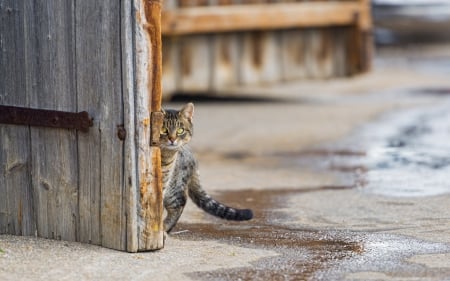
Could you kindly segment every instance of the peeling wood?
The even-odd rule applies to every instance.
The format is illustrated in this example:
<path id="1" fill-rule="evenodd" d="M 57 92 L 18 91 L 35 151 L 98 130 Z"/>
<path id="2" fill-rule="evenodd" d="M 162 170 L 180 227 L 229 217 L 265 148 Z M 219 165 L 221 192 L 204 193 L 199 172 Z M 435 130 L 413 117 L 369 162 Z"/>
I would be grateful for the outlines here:
<path id="1" fill-rule="evenodd" d="M 136 114 L 136 121 L 138 177 L 139 195 L 138 218 L 138 250 L 141 251 L 159 249 L 163 247 L 162 208 L 162 185 L 161 178 L 153 178 L 160 169 L 160 161 L 158 155 L 160 154 L 159 147 L 151 147 L 151 124 L 150 120 L 152 112 L 160 111 L 161 107 L 161 69 L 162 59 L 160 22 L 161 12 L 161 1 L 134 0 L 137 6 L 136 15 L 137 20 L 136 25 L 136 46 L 138 50 L 136 57 L 136 61 L 143 63 L 136 64 L 137 94 L 135 106 Z"/>
<path id="2" fill-rule="evenodd" d="M 151 62 L 153 62 L 148 66 L 152 69 L 148 70 L 149 79 L 151 82 L 151 87 L 149 84 L 149 90 L 151 90 L 151 112 L 157 112 L 161 110 L 161 96 L 162 87 L 161 83 L 162 79 L 162 49 L 161 26 L 161 7 L 162 5 L 160 0 L 144 0 L 144 4 L 145 18 L 146 22 L 144 26 L 149 37 Z"/>

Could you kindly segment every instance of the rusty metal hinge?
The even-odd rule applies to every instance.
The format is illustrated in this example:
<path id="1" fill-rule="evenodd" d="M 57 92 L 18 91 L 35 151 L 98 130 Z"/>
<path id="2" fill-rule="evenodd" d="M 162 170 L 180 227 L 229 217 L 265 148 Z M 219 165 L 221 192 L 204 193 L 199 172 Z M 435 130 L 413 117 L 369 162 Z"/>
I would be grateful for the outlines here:
<path id="1" fill-rule="evenodd" d="M 159 146 L 160 142 L 160 134 L 163 123 L 164 116 L 162 112 L 152 112 L 151 115 L 151 131 L 150 142 L 150 146 Z"/>
<path id="2" fill-rule="evenodd" d="M 8 124 L 38 126 L 55 128 L 74 129 L 86 132 L 93 126 L 93 120 L 86 111 L 84 111 L 77 113 L 49 110 L 26 108 L 22 107 L 6 106 L 0 105 L 0 123 Z"/>

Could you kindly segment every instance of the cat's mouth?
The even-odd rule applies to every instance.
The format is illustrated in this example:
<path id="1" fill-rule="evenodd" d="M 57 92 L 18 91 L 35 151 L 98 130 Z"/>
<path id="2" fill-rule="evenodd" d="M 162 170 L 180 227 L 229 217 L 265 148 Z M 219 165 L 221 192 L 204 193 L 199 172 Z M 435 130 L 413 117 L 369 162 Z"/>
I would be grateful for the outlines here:
<path id="1" fill-rule="evenodd" d="M 178 142 L 173 142 L 173 143 L 169 141 L 165 143 L 160 146 L 166 149 L 171 149 L 175 150 L 179 148 L 180 147 L 180 143 Z"/>

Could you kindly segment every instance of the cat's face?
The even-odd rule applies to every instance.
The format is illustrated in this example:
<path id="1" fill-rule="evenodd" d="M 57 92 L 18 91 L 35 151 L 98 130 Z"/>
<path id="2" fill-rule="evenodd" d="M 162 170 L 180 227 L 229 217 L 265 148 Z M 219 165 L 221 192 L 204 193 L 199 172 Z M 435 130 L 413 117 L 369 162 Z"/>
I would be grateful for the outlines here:
<path id="1" fill-rule="evenodd" d="M 164 117 L 163 124 L 160 134 L 160 138 L 161 148 L 166 149 L 178 149 L 185 144 L 189 142 L 192 136 L 193 130 L 193 125 L 192 123 L 194 110 L 194 106 L 192 103 L 188 103 L 180 110 L 163 110 Z"/>

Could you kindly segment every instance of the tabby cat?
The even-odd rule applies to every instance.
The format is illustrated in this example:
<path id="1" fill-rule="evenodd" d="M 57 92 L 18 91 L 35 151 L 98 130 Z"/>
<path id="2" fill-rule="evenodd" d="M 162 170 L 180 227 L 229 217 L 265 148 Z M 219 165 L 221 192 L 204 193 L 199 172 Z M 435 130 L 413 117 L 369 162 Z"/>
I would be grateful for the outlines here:
<path id="1" fill-rule="evenodd" d="M 213 199 L 202 189 L 199 179 L 198 164 L 193 154 L 187 145 L 191 138 L 193 133 L 193 122 L 194 104 L 188 103 L 180 110 L 163 110 L 164 118 L 163 125 L 160 134 L 162 163 L 163 185 L 163 201 L 167 214 L 164 220 L 164 230 L 169 233 L 177 222 L 181 215 L 187 200 L 187 194 L 191 198 L 196 205 L 208 213 L 217 217 L 225 219 L 238 221 L 249 220 L 254 216 L 250 209 L 237 209 L 229 207 Z"/>

